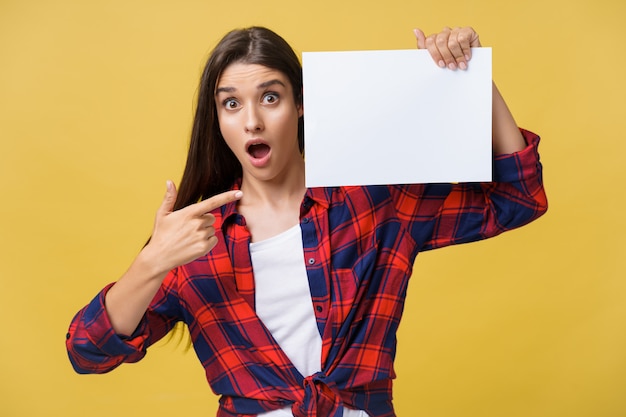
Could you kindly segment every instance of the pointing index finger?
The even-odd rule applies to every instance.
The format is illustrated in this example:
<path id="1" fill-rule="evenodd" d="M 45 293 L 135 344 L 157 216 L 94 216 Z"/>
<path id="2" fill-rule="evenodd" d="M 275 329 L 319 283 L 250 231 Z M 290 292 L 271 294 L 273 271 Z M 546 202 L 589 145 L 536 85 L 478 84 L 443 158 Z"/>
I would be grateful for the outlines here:
<path id="1" fill-rule="evenodd" d="M 231 190 L 218 194 L 200 202 L 195 204 L 194 212 L 198 215 L 203 215 L 212 211 L 215 209 L 231 202 L 239 200 L 244 194 L 239 190 Z"/>

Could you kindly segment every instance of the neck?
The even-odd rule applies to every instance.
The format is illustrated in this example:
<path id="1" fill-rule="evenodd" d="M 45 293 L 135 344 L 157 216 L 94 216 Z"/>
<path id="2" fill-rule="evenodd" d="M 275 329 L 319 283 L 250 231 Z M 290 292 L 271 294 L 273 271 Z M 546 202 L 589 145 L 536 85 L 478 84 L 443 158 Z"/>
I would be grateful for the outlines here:
<path id="1" fill-rule="evenodd" d="M 288 175 L 281 175 L 282 180 L 275 179 L 271 181 L 265 181 L 252 177 L 244 175 L 241 188 L 244 197 L 238 202 L 238 210 L 246 219 L 246 223 L 252 237 L 253 242 L 263 240 L 276 235 L 299 223 L 300 206 L 306 190 L 304 178 L 304 162 L 297 168 L 290 169 Z"/>
<path id="2" fill-rule="evenodd" d="M 249 175 L 244 172 L 241 188 L 244 194 L 244 204 L 256 204 L 273 205 L 296 199 L 300 202 L 304 195 L 306 189 L 305 182 L 304 162 L 301 158 L 297 158 L 284 173 L 270 180 L 265 180 Z"/>

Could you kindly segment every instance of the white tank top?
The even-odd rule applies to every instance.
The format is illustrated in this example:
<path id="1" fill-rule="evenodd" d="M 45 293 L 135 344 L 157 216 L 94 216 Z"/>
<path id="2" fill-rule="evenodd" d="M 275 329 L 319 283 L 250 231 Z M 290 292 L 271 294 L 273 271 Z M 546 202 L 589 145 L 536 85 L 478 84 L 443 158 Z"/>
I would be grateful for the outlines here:
<path id="1" fill-rule="evenodd" d="M 311 375 L 321 370 L 321 351 L 322 341 L 317 327 L 305 265 L 300 227 L 296 226 L 272 238 L 250 244 L 250 250 L 255 282 L 255 300 L 256 312 L 282 349 L 303 376 Z"/>
<path id="2" fill-rule="evenodd" d="M 271 333 L 283 351 L 303 376 L 309 376 L 321 370 L 321 354 L 322 340 L 318 330 L 305 266 L 302 237 L 300 227 L 297 225 L 280 234 L 269 239 L 249 244 L 255 282 L 255 299 L 256 313 Z M 264 417 L 294 417 L 289 407 L 258 415 Z M 367 417 L 366 412 L 344 408 L 343 417 Z"/>

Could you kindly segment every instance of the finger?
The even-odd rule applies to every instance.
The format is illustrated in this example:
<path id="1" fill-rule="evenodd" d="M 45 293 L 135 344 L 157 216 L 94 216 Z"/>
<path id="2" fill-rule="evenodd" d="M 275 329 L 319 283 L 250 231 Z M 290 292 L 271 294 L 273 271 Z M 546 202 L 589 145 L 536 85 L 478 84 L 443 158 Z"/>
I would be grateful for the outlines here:
<path id="1" fill-rule="evenodd" d="M 211 226 L 214 224 L 216 219 L 214 215 L 210 213 L 206 213 L 202 215 L 203 219 L 203 223 L 206 227 Z"/>
<path id="2" fill-rule="evenodd" d="M 450 69 L 456 69 L 457 65 L 456 60 L 449 48 L 449 44 L 451 32 L 451 29 L 446 27 L 439 33 L 434 36 L 434 42 L 443 62 L 443 66 L 440 60 L 438 63 L 440 67 L 447 67 Z"/>
<path id="3" fill-rule="evenodd" d="M 219 194 L 195 204 L 191 206 L 196 215 L 203 215 L 212 211 L 215 209 L 231 202 L 239 200 L 244 194 L 239 190 L 232 190 L 234 191 L 229 191 Z"/>
<path id="4" fill-rule="evenodd" d="M 467 27 L 462 30 L 459 35 L 462 39 L 461 38 L 461 43 L 463 47 L 467 62 L 471 59 L 472 54 L 470 49 L 476 47 L 481 47 L 481 45 L 478 33 L 471 27 Z"/>
<path id="5" fill-rule="evenodd" d="M 196 230 L 201 232 L 208 237 L 211 234 L 215 232 L 213 227 L 215 223 L 216 219 L 212 214 L 206 214 L 198 218 L 193 218 L 186 220 L 189 222 L 196 222 L 192 224 L 197 224 L 197 228 Z"/>
<path id="6" fill-rule="evenodd" d="M 469 45 L 471 47 L 481 47 L 480 39 L 478 33 L 471 27 L 467 27 L 462 29 L 462 33 L 464 37 L 468 39 Z"/>
<path id="7" fill-rule="evenodd" d="M 172 212 L 177 198 L 177 192 L 176 188 L 174 184 L 171 180 L 167 180 L 166 185 L 166 193 L 160 207 L 157 212 L 157 216 L 163 216 L 168 214 Z"/>
<path id="8" fill-rule="evenodd" d="M 202 225 L 198 230 L 199 234 L 197 235 L 199 239 L 204 240 L 204 241 L 208 240 L 212 237 L 215 236 L 215 227 L 211 226 Z"/>
<path id="9" fill-rule="evenodd" d="M 424 33 L 421 29 L 417 28 L 416 27 L 413 31 L 417 40 L 417 45 L 418 49 L 425 49 L 426 47 L 426 37 Z"/>
<path id="10" fill-rule="evenodd" d="M 205 254 L 209 252 L 216 246 L 218 242 L 218 238 L 217 237 L 213 235 L 214 236 L 209 237 L 207 244 L 207 250 Z"/>
<path id="11" fill-rule="evenodd" d="M 437 35 L 433 34 L 428 36 L 425 41 L 425 45 L 429 52 L 432 58 L 439 67 L 444 68 L 446 65 L 442 55 L 437 47 L 436 42 Z"/>
<path id="12" fill-rule="evenodd" d="M 468 61 L 471 59 L 472 53 L 471 48 L 481 46 L 478 34 L 470 27 L 461 28 L 456 30 L 456 46 L 449 46 L 457 60 L 457 63 L 461 69 L 466 69 Z"/>
<path id="13" fill-rule="evenodd" d="M 464 36 L 461 35 L 461 29 L 455 28 L 452 32 L 448 40 L 448 48 L 454 60 L 454 66 L 463 69 L 463 70 L 467 68 L 467 60 L 465 51 L 469 50 L 469 43 Z"/>

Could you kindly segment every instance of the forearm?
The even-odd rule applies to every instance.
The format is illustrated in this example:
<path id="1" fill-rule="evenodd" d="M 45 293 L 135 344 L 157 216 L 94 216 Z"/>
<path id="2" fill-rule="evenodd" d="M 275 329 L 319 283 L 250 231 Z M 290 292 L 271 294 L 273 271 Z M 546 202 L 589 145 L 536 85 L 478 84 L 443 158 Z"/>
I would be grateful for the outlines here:
<path id="1" fill-rule="evenodd" d="M 492 130 L 493 152 L 497 155 L 514 153 L 523 150 L 527 145 L 507 105 L 494 82 L 492 85 Z"/>
<path id="2" fill-rule="evenodd" d="M 165 300 L 171 289 L 163 281 L 168 278 L 166 272 L 156 272 L 159 264 L 144 248 L 125 274 L 116 283 L 108 285 L 89 303 L 76 314 L 72 320 L 66 338 L 66 346 L 71 363 L 78 373 L 105 373 L 125 362 L 135 362 L 143 358 L 149 345 L 158 340 L 170 330 L 179 317 L 175 300 Z M 157 306 L 151 303 L 157 293 L 163 296 Z"/>
<path id="3" fill-rule="evenodd" d="M 108 291 L 105 298 L 106 311 L 113 328 L 117 334 L 129 336 L 134 332 L 152 301 L 168 271 L 159 269 L 151 253 L 149 246 L 146 246 L 131 265 L 127 271 Z"/>

